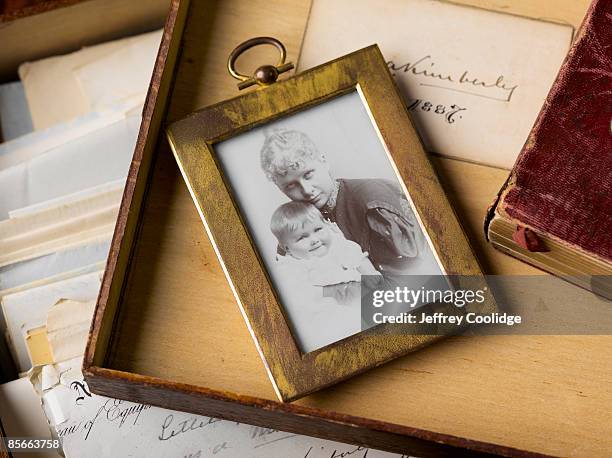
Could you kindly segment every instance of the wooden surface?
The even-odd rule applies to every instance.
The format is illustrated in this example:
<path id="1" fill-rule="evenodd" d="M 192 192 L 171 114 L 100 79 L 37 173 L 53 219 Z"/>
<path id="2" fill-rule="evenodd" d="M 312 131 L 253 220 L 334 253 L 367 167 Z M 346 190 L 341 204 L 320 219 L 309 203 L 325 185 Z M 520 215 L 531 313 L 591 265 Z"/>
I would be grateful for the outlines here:
<path id="1" fill-rule="evenodd" d="M 296 399 L 439 340 L 441 335 L 410 335 L 414 328 L 404 333 L 395 325 L 380 325 L 344 338 L 332 347 L 312 349 L 305 354 L 301 352 L 287 321 L 287 315 L 280 300 L 256 251 L 231 194 L 217 165 L 214 148 L 205 148 L 204 144 L 234 134 L 236 129 L 244 129 L 281 118 L 297 107 L 304 109 L 335 99 L 339 94 L 358 87 L 389 151 L 390 156 L 421 220 L 442 270 L 452 275 L 478 276 L 483 282 L 482 273 L 468 241 L 440 184 L 427 154 L 422 146 L 378 47 L 374 45 L 337 60 L 332 64 L 305 71 L 294 78 L 278 82 L 268 88 L 222 102 L 171 125 L 168 131 L 177 161 L 215 241 L 240 302 L 242 310 L 256 339 L 280 399 L 286 402 Z M 489 292 L 478 305 L 466 305 L 465 312 L 491 313 L 497 310 L 493 296 Z M 321 329 L 310 324 L 311 332 Z M 450 304 L 445 311 L 455 313 Z"/>
<path id="2" fill-rule="evenodd" d="M 168 11 L 170 0 L 141 0 L 137 2 L 127 2 L 123 0 L 54 0 L 19 11 L 15 11 L 0 17 L 0 83 L 17 78 L 17 67 L 24 62 L 75 51 L 85 46 L 150 31 L 163 26 L 163 19 Z"/>
<path id="3" fill-rule="evenodd" d="M 609 411 L 612 404 L 612 336 L 489 336 L 452 338 L 319 393 L 301 399 L 297 404 L 548 454 L 580 456 L 603 456 L 612 454 L 612 429 Z M 194 207 L 166 144 L 161 145 L 144 211 L 142 230 L 137 244 L 114 341 L 106 367 L 173 381 L 230 391 L 267 400 L 275 400 L 274 392 Z M 174 120 L 189 111 L 237 94 L 232 79 L 223 71 L 227 54 L 238 42 L 255 35 L 275 35 L 287 45 L 290 59 L 295 59 L 306 21 L 309 3 L 292 1 L 242 2 L 237 0 L 210 3 L 194 0 L 186 31 L 185 44 L 172 97 L 169 117 Z M 540 272 L 498 252 L 485 242 L 481 230 L 485 211 L 508 172 L 452 160 L 432 158 L 438 172 L 487 274 L 536 274 Z M 481 0 L 470 3 L 537 17 L 554 18 L 577 25 L 586 9 L 587 1 L 518 1 L 511 3 Z"/>
<path id="4" fill-rule="evenodd" d="M 1 21 L 13 20 L 17 18 L 45 12 L 73 4 L 84 0 L 4 0 L 0 2 L 0 11 Z"/>

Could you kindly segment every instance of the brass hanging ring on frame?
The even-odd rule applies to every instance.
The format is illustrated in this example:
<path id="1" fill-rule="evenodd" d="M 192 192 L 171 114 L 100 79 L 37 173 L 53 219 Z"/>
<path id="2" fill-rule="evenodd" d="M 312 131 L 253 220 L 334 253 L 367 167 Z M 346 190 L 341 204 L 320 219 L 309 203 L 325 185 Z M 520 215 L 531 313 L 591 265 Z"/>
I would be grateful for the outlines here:
<path id="1" fill-rule="evenodd" d="M 277 81 L 278 75 L 294 68 L 293 63 L 285 63 L 286 57 L 286 49 L 280 41 L 272 37 L 256 37 L 245 41 L 237 46 L 230 54 L 228 60 L 227 68 L 231 76 L 239 80 L 238 88 L 241 90 L 256 84 L 263 86 L 267 86 Z M 272 45 L 276 47 L 280 54 L 278 63 L 275 65 L 263 65 L 257 68 L 252 76 L 245 75 L 238 72 L 235 68 L 236 61 L 241 54 L 250 49 L 259 45 Z"/>

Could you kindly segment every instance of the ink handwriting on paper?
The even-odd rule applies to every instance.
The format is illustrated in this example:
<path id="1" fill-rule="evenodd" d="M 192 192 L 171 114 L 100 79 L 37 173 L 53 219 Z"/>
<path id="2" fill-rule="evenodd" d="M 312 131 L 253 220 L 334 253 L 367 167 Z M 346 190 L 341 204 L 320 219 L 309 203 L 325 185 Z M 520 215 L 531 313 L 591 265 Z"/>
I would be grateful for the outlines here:
<path id="1" fill-rule="evenodd" d="M 85 423 L 84 427 L 86 431 L 85 440 L 87 440 L 94 426 L 99 419 L 110 422 L 117 422 L 118 428 L 121 428 L 128 419 L 133 426 L 137 424 L 142 412 L 151 408 L 151 405 L 127 403 L 128 404 L 132 404 L 126 407 L 126 403 L 122 400 L 114 399 L 108 399 L 98 410 L 95 416 L 90 420 Z"/>
<path id="2" fill-rule="evenodd" d="M 315 446 L 310 446 L 306 452 L 303 458 L 317 458 L 321 457 L 328 458 L 368 458 L 370 449 L 362 446 L 355 446 L 354 448 L 346 449 L 347 450 L 333 449 L 329 454 L 326 449 L 323 455 L 319 454 L 315 456 Z M 399 458 L 417 458 L 410 455 L 395 455 Z M 322 451 L 324 448 L 322 445 L 321 447 Z"/>
<path id="3" fill-rule="evenodd" d="M 391 60 L 386 63 L 393 76 L 404 73 L 420 78 L 419 85 L 467 94 L 474 96 L 507 103 L 510 102 L 515 92 L 519 86 L 506 81 L 504 74 L 499 74 L 496 79 L 479 78 L 471 74 L 469 70 L 464 70 L 456 72 L 441 72 L 437 70 L 436 63 L 430 54 L 411 62 L 399 64 Z"/>
<path id="4" fill-rule="evenodd" d="M 175 422 L 174 414 L 168 414 L 164 420 L 161 427 L 161 432 L 158 438 L 161 441 L 166 441 L 185 433 L 204 428 L 208 426 L 222 421 L 221 419 L 205 417 L 193 416 L 181 421 Z"/>
<path id="5" fill-rule="evenodd" d="M 441 104 L 436 105 L 432 102 L 420 99 L 412 99 L 407 107 L 409 111 L 416 111 L 429 113 L 437 115 L 443 116 L 447 123 L 452 124 L 458 119 L 462 119 L 462 115 L 458 113 L 468 110 L 455 104 L 448 106 Z"/>
<path id="6" fill-rule="evenodd" d="M 271 444 L 295 437 L 298 434 L 285 433 L 275 429 L 253 426 L 251 426 L 250 431 L 250 436 L 251 440 L 261 441 L 252 448 L 259 448 L 268 446 Z"/>
<path id="7" fill-rule="evenodd" d="M 334 449 L 329 456 L 329 458 L 345 458 L 349 457 L 354 458 L 367 458 L 369 449 L 362 446 L 358 446 L 356 447 L 345 451 L 341 451 L 337 449 Z M 313 449 L 312 445 L 308 450 L 304 456 L 304 458 L 311 458 L 311 453 Z"/>
<path id="8" fill-rule="evenodd" d="M 213 455 L 215 455 L 221 452 L 230 448 L 229 444 L 228 443 L 224 441 L 224 442 L 218 444 L 213 447 L 212 451 Z"/>
<path id="9" fill-rule="evenodd" d="M 137 425 L 139 419 L 143 411 L 150 409 L 151 405 L 129 403 L 115 399 L 107 399 L 98 409 L 95 415 L 88 420 L 82 420 L 64 428 L 58 429 L 58 435 L 60 438 L 72 435 L 81 432 L 85 433 L 84 440 L 89 438 L 96 424 L 103 422 L 113 423 L 119 428 L 123 427 L 127 422 L 134 426 Z"/>
<path id="10" fill-rule="evenodd" d="M 85 400 L 85 396 L 92 397 L 92 395 L 88 388 L 87 384 L 83 381 L 74 380 L 70 385 L 71 388 L 76 391 L 77 395 L 75 402 L 76 405 L 82 405 L 83 401 Z"/>
<path id="11" fill-rule="evenodd" d="M 184 454 L 183 457 L 184 458 L 201 458 L 202 456 L 202 450 L 198 450 L 197 452 L 193 453 Z"/>
<path id="12" fill-rule="evenodd" d="M 279 430 L 268 428 L 256 426 L 251 426 L 250 429 L 250 435 L 251 439 L 255 439 L 269 436 L 278 432 L 279 432 Z"/>

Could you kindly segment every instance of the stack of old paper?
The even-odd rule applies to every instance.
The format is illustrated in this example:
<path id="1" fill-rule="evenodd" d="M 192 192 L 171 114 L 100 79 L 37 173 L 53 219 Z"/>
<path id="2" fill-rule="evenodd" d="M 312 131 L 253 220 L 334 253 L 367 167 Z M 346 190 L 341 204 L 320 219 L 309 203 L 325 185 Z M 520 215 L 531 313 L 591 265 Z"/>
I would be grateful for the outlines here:
<path id="1" fill-rule="evenodd" d="M 322 440 L 300 435 L 154 407 L 100 396 L 91 393 L 80 371 L 89 326 L 93 313 L 94 301 L 61 300 L 48 311 L 46 328 L 49 350 L 55 362 L 37 367 L 28 374 L 33 387 L 42 400 L 42 405 L 56 436 L 62 440 L 65 457 L 85 457 L 140 456 L 155 457 L 178 456 L 207 457 L 216 455 L 262 457 L 278 456 L 295 457 L 365 456 L 372 457 L 390 457 L 394 455 L 361 447 Z"/>
<path id="2" fill-rule="evenodd" d="M 91 393 L 80 371 L 89 327 L 93 315 L 95 299 L 86 297 L 99 287 L 99 272 L 85 276 L 87 281 L 60 282 L 44 296 L 56 295 L 60 289 L 78 300 L 59 299 L 49 308 L 45 318 L 39 317 L 44 326 L 32 329 L 29 338 L 38 340 L 38 355 L 47 355 L 47 359 L 34 367 L 26 377 L 0 386 L 0 414 L 9 435 L 16 436 L 20 421 L 28 424 L 31 437 L 61 438 L 64 456 L 69 457 L 147 456 L 152 457 L 180 456 L 209 457 L 223 452 L 228 456 L 267 457 L 271 456 L 310 457 L 348 456 L 391 457 L 395 455 L 362 447 L 322 440 L 272 429 L 252 426 L 99 396 Z M 51 429 L 45 431 L 46 417 Z M 51 451 L 42 456 L 57 456 Z M 34 295 L 32 304 L 38 299 Z"/>
<path id="3" fill-rule="evenodd" d="M 23 375 L 40 367 L 80 356 L 83 350 L 81 343 L 87 334 L 95 300 L 97 296 L 124 185 L 140 125 L 140 117 L 161 36 L 161 30 L 146 34 L 88 48 L 66 55 L 23 64 L 19 69 L 20 81 L 0 85 L 0 382 L 16 377 L 15 371 Z M 41 406 L 41 400 L 26 376 L 0 386 L 0 417 L 8 435 L 15 437 L 52 437 Z"/>
<path id="4" fill-rule="evenodd" d="M 337 443 L 102 397 L 90 393 L 80 371 L 82 357 L 122 192 L 140 122 L 140 114 L 161 33 L 153 33 L 88 48 L 75 53 L 22 65 L 19 71 L 21 82 L 0 86 L 0 122 L 5 143 L 0 145 L 0 326 L 8 341 L 17 369 L 26 376 L 0 386 L 0 416 L 9 437 L 61 438 L 65 456 L 211 456 L 223 452 L 232 456 L 345 456 L 356 454 L 375 457 L 389 454 Z M 42 456 L 58 456 L 51 450 Z"/>
<path id="5" fill-rule="evenodd" d="M 22 64 L 19 69 L 20 81 L 0 86 L 0 120 L 4 141 L 0 146 L 0 288 L 1 317 L 0 329 L 5 336 L 18 371 L 23 373 L 34 365 L 54 361 L 45 344 L 49 334 L 45 328 L 49 310 L 60 300 L 93 300 L 97 294 L 126 178 L 140 123 L 140 117 L 162 31 L 158 31 L 83 49 L 74 53 Z"/>

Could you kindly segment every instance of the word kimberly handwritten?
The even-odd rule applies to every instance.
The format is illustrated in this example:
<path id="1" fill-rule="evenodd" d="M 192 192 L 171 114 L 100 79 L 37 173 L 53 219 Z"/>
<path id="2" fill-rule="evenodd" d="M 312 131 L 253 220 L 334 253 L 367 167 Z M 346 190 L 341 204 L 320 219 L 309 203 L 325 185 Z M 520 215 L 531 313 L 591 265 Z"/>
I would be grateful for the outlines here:
<path id="1" fill-rule="evenodd" d="M 503 102 L 510 102 L 516 90 L 520 86 L 507 83 L 503 74 L 498 75 L 494 81 L 475 77 L 470 74 L 469 69 L 455 74 L 450 72 L 440 72 L 434 69 L 436 63 L 432 60 L 432 56 L 427 55 L 415 61 L 402 64 L 397 64 L 391 60 L 387 62 L 388 67 L 394 77 L 398 73 L 407 73 L 419 77 L 428 78 L 429 81 L 436 81 L 427 83 L 420 82 L 421 86 L 433 87 L 467 94 Z"/>

